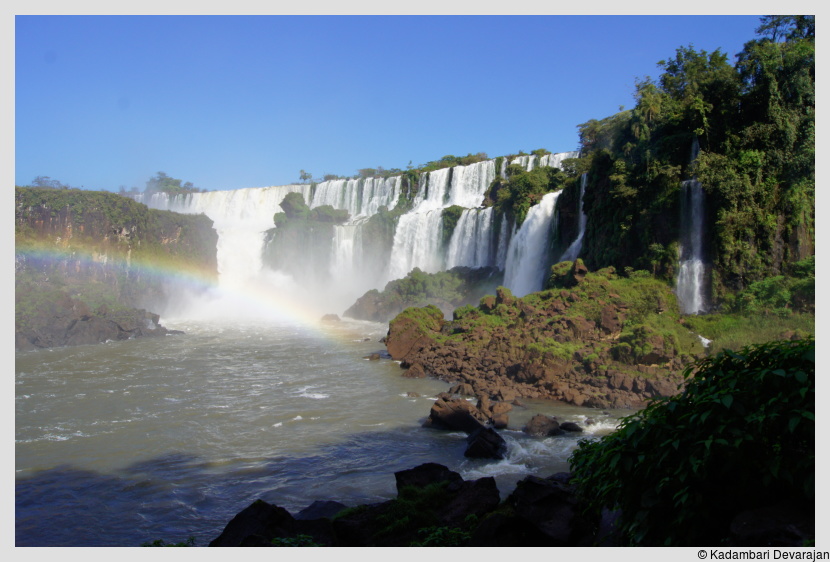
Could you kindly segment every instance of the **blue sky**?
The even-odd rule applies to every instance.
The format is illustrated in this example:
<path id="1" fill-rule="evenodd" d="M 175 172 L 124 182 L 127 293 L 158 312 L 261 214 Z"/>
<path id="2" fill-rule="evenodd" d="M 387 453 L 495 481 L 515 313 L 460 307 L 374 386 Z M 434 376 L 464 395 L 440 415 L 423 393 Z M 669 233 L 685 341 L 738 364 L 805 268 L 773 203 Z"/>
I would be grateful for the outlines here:
<path id="1" fill-rule="evenodd" d="M 301 168 L 318 178 L 326 174 L 351 175 L 359 168 L 416 166 L 446 155 L 485 152 L 492 157 L 540 148 L 558 152 L 578 149 L 577 125 L 633 106 L 634 79 L 659 75 L 658 61 L 672 57 L 678 47 L 690 45 L 710 52 L 718 48 L 734 57 L 754 35 L 760 16 L 560 16 L 16 16 L 15 21 L 15 184 L 26 185 L 39 175 L 87 189 L 141 188 L 158 171 L 211 190 L 297 183 Z"/>

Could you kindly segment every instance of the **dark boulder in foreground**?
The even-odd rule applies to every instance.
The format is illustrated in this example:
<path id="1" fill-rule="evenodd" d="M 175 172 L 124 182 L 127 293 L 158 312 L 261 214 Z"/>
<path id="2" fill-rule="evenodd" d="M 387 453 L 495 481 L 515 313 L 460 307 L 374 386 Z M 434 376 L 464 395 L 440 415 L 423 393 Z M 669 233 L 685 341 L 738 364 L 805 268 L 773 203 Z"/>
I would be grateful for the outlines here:
<path id="1" fill-rule="evenodd" d="M 258 500 L 237 514 L 208 546 L 467 546 L 474 547 L 531 546 L 540 547 L 573 546 L 615 546 L 621 543 L 614 527 L 616 513 L 606 512 L 594 518 L 589 517 L 568 473 L 558 473 L 548 477 L 528 476 L 518 482 L 514 491 L 502 502 L 493 477 L 466 481 L 457 473 L 440 464 L 428 463 L 395 473 L 397 496 L 392 500 L 347 508 L 336 501 L 317 501 L 293 516 L 284 508 Z M 800 546 L 814 537 L 814 516 L 784 504 L 742 511 L 734 520 L 728 536 L 723 544 L 731 546 Z"/>

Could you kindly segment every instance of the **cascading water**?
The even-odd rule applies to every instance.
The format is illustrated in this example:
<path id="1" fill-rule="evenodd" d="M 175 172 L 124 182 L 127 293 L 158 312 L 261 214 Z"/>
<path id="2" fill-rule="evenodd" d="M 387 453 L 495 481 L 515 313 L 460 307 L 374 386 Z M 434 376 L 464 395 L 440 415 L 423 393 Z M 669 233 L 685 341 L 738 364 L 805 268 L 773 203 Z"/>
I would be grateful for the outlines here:
<path id="1" fill-rule="evenodd" d="M 682 182 L 681 193 L 681 246 L 680 265 L 677 278 L 676 291 L 681 310 L 685 314 L 698 314 L 706 311 L 703 294 L 704 280 L 703 243 L 704 207 L 704 193 L 701 183 L 695 179 Z"/>
<path id="2" fill-rule="evenodd" d="M 586 184 L 587 184 L 587 174 L 583 174 L 581 178 L 579 205 L 580 211 L 578 236 L 565 251 L 558 261 L 572 261 L 576 259 L 581 251 L 585 230 L 587 223 L 587 217 L 584 211 L 583 202 Z"/>
<path id="3" fill-rule="evenodd" d="M 377 213 L 381 205 L 391 209 L 396 205 L 400 194 L 401 184 L 401 175 L 388 178 L 342 179 L 322 182 L 316 185 L 309 207 L 313 208 L 325 205 L 330 205 L 336 209 L 346 209 L 352 217 L 370 216 Z"/>
<path id="4" fill-rule="evenodd" d="M 400 217 L 395 233 L 387 280 L 402 278 L 416 267 L 426 272 L 432 273 L 446 268 L 446 259 L 443 253 L 441 209 L 455 205 L 468 208 L 479 207 L 484 199 L 484 194 L 495 176 L 495 163 L 492 159 L 467 166 L 459 166 L 432 171 L 421 175 L 419 183 L 419 189 L 412 210 Z"/>
<path id="5" fill-rule="evenodd" d="M 704 193 L 701 183 L 694 178 L 681 183 L 681 220 L 680 261 L 676 283 L 676 293 L 681 310 L 685 314 L 696 314 L 706 312 L 706 305 L 704 295 L 704 281 L 705 267 L 703 259 L 704 202 Z M 690 161 L 693 167 L 699 152 L 699 145 L 696 138 L 693 143 Z"/>
<path id="6" fill-rule="evenodd" d="M 288 185 L 263 188 L 252 188 L 181 195 L 170 198 L 164 193 L 154 193 L 148 199 L 138 199 L 152 208 L 167 210 L 188 214 L 204 213 L 211 219 L 218 234 L 217 258 L 220 286 L 239 287 L 258 276 L 262 268 L 262 250 L 264 232 L 273 226 L 273 214 L 281 209 L 279 205 L 288 193 L 300 192 L 306 201 L 310 200 L 311 185 Z"/>
<path id="7" fill-rule="evenodd" d="M 475 268 L 487 267 L 493 264 L 492 249 L 493 207 L 483 209 L 468 209 L 462 212 L 449 243 L 447 252 L 446 267 L 448 269 L 458 266 L 463 266 Z"/>
<path id="8" fill-rule="evenodd" d="M 556 202 L 561 192 L 546 193 L 538 204 L 530 208 L 524 222 L 511 239 L 507 255 L 504 284 L 517 296 L 523 296 L 532 292 L 541 290 L 548 265 L 547 255 L 549 250 L 549 234 L 554 213 Z"/>
<path id="9" fill-rule="evenodd" d="M 515 270 L 507 276 L 521 286 L 529 266 L 511 240 L 514 234 L 505 215 L 496 216 L 492 208 L 480 208 L 487 190 L 497 173 L 494 159 L 469 165 L 441 169 L 422 174 L 410 210 L 399 217 L 383 254 L 374 256 L 382 246 L 363 236 L 363 228 L 382 207 L 392 210 L 401 196 L 402 177 L 329 180 L 315 185 L 295 185 L 190 194 L 171 198 L 161 192 L 139 199 L 155 208 L 187 213 L 203 213 L 213 220 L 219 236 L 218 263 L 221 286 L 243 291 L 251 281 L 274 285 L 274 290 L 285 292 L 299 288 L 309 295 L 322 292 L 328 299 L 325 305 L 336 310 L 347 306 L 368 289 L 381 289 L 388 281 L 404 277 L 415 267 L 430 273 L 457 267 L 497 267 L 503 270 Z M 285 195 L 298 191 L 311 208 L 327 205 L 348 211 L 352 217 L 345 224 L 331 226 L 330 242 L 317 236 L 312 245 L 294 248 L 279 262 L 292 264 L 290 271 L 270 261 L 268 266 L 280 268 L 276 273 L 264 266 L 262 257 L 266 242 L 265 232 L 273 228 L 273 217 Z M 528 168 L 543 165 L 561 166 L 563 159 L 577 156 L 576 151 L 537 157 L 533 155 L 522 156 L 512 161 Z M 464 207 L 452 233 L 443 233 L 442 210 L 451 206 Z M 280 238 L 269 239 L 267 247 L 282 253 Z M 537 279 L 519 291 L 538 290 L 542 285 Z M 532 239 L 545 242 L 539 233 Z"/>

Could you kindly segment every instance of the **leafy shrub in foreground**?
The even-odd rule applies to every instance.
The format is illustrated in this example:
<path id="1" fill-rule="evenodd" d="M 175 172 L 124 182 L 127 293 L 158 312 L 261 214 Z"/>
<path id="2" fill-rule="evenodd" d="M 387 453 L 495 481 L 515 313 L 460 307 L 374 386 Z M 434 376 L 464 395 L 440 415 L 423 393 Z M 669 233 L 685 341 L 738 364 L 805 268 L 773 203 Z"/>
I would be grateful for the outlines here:
<path id="1" fill-rule="evenodd" d="M 623 541 L 635 545 L 697 545 L 721 543 L 728 534 L 730 521 L 741 511 L 788 502 L 812 511 L 815 497 L 815 341 L 810 340 L 775 342 L 743 348 L 738 352 L 727 351 L 701 361 L 694 376 L 687 370 L 687 385 L 680 395 L 656 401 L 638 413 L 624 419 L 618 431 L 595 442 L 582 441 L 570 460 L 576 484 L 590 509 L 596 513 L 605 508 L 620 510 L 617 526 Z"/>

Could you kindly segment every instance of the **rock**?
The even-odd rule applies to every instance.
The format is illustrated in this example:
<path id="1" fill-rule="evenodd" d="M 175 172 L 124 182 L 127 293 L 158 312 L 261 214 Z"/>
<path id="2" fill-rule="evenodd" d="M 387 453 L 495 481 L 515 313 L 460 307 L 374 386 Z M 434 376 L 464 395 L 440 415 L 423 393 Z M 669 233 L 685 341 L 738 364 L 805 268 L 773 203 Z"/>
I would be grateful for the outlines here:
<path id="1" fill-rule="evenodd" d="M 512 293 L 508 288 L 502 286 L 497 288 L 496 293 L 496 300 L 495 298 L 496 305 L 501 304 L 508 306 L 512 305 L 515 301 L 515 298 Z"/>
<path id="2" fill-rule="evenodd" d="M 580 426 L 573 422 L 564 422 L 559 424 L 559 428 L 564 431 L 571 432 L 581 432 L 584 430 Z"/>
<path id="3" fill-rule="evenodd" d="M 328 323 L 341 322 L 341 318 L 336 314 L 326 314 L 321 318 L 321 322 Z"/>
<path id="4" fill-rule="evenodd" d="M 364 357 L 364 359 L 367 359 L 371 361 L 376 361 L 380 360 L 381 357 L 379 353 L 373 353 L 369 355 Z"/>
<path id="5" fill-rule="evenodd" d="M 600 311 L 600 327 L 606 334 L 611 335 L 619 333 L 621 329 L 624 316 L 614 305 L 607 305 Z"/>
<path id="6" fill-rule="evenodd" d="M 454 394 L 468 396 L 474 396 L 474 391 L 471 385 L 467 383 L 461 383 L 453 386 L 447 391 L 451 394 Z"/>
<path id="7" fill-rule="evenodd" d="M 433 405 L 424 426 L 439 429 L 460 430 L 469 434 L 484 426 L 483 423 L 487 421 L 487 417 L 465 399 L 454 399 L 446 400 L 439 397 Z"/>
<path id="8" fill-rule="evenodd" d="M 414 468 L 397 472 L 395 473 L 396 487 L 399 494 L 403 488 L 410 486 L 418 488 L 422 488 L 436 483 L 447 482 L 452 489 L 463 481 L 462 477 L 457 473 L 448 469 L 446 466 L 435 463 L 425 463 Z"/>
<path id="9" fill-rule="evenodd" d="M 491 458 L 499 460 L 503 459 L 506 453 L 507 447 L 506 443 L 502 437 L 492 428 L 486 427 L 481 427 L 470 434 L 467 440 L 467 448 L 464 454 L 466 457 L 477 458 Z"/>
<path id="10" fill-rule="evenodd" d="M 436 306 L 428 306 L 421 308 L 410 308 L 392 320 L 389 324 L 389 329 L 386 339 L 387 350 L 394 360 L 404 360 L 409 354 L 416 353 L 430 342 L 430 335 L 440 334 L 444 321 L 443 313 Z"/>
<path id="11" fill-rule="evenodd" d="M 569 276 L 572 280 L 573 284 L 577 284 L 581 283 L 584 279 L 588 272 L 588 268 L 584 264 L 582 260 L 578 258 L 574 261 L 572 266 L 569 272 Z"/>
<path id="12" fill-rule="evenodd" d="M 499 492 L 494 477 L 484 477 L 473 481 L 462 481 L 455 493 L 439 510 L 441 522 L 446 525 L 463 525 L 469 516 L 481 517 L 497 508 L 500 502 Z"/>
<path id="13" fill-rule="evenodd" d="M 427 376 L 422 365 L 419 363 L 415 363 L 410 366 L 403 374 L 402 376 L 408 378 L 424 378 Z"/>
<path id="14" fill-rule="evenodd" d="M 242 546 L 243 541 L 258 543 L 263 541 L 268 542 L 274 538 L 287 538 L 293 535 L 295 531 L 295 521 L 289 512 L 284 509 L 258 499 L 234 517 L 226 526 L 220 535 L 208 544 L 212 547 L 234 546 Z"/>
<path id="15" fill-rule="evenodd" d="M 507 413 L 500 413 L 492 416 L 491 421 L 495 429 L 506 429 L 509 421 L 509 417 Z"/>
<path id="16" fill-rule="evenodd" d="M 407 392 L 406 395 L 409 398 L 419 398 L 420 396 L 420 394 L 413 392 L 409 391 L 411 392 Z"/>
<path id="17" fill-rule="evenodd" d="M 327 500 L 325 501 L 317 500 L 296 514 L 294 517 L 296 521 L 320 519 L 323 518 L 331 519 L 338 513 L 347 507 L 346 505 L 336 501 Z"/>
<path id="18" fill-rule="evenodd" d="M 547 546 L 588 546 L 592 538 L 592 522 L 587 520 L 581 515 L 573 488 L 567 482 L 568 478 L 560 474 L 544 479 L 534 476 L 528 476 L 521 480 L 512 494 L 506 499 L 506 503 L 512 506 L 517 516 L 544 536 Z"/>
<path id="19" fill-rule="evenodd" d="M 531 418 L 523 428 L 522 431 L 532 436 L 543 437 L 561 435 L 563 432 L 558 422 L 555 418 L 540 414 L 536 414 Z"/>

